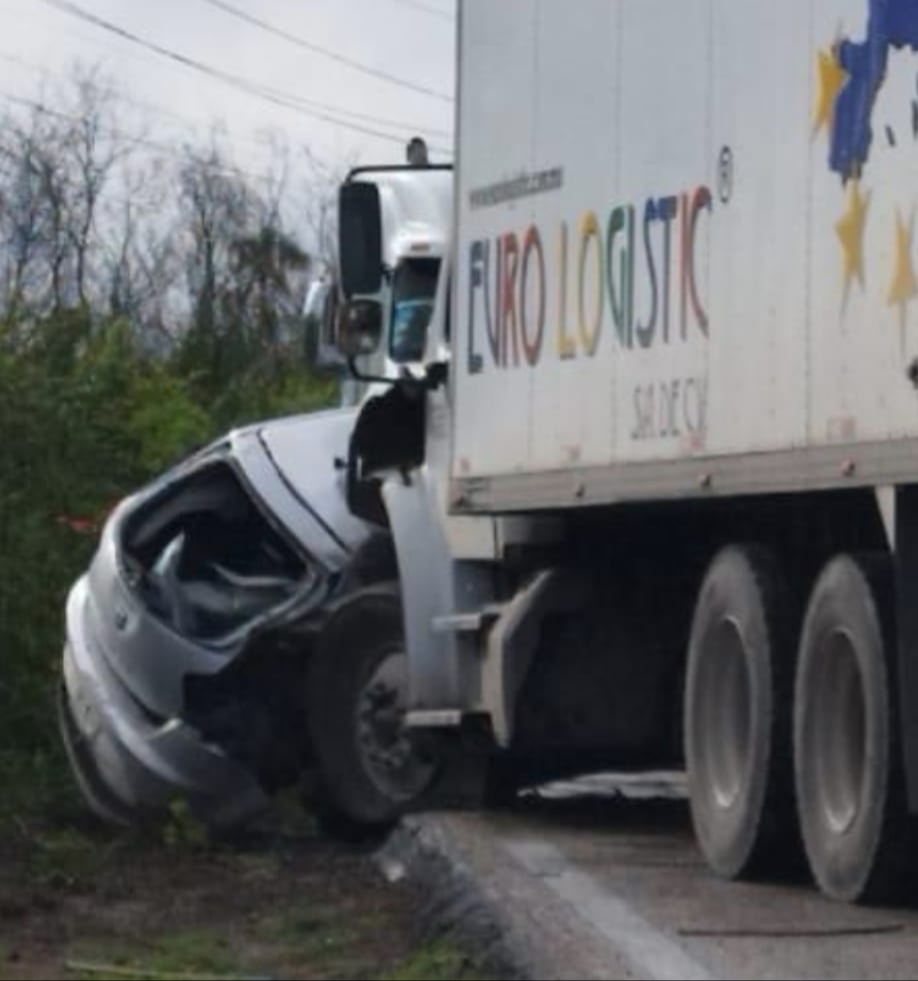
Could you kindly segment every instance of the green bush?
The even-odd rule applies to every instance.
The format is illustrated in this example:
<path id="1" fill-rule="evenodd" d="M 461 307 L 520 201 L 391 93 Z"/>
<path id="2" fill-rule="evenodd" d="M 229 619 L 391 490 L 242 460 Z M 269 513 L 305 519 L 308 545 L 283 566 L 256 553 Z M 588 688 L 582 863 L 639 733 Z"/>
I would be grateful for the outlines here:
<path id="1" fill-rule="evenodd" d="M 313 378 L 296 356 L 273 356 L 266 368 L 251 358 L 242 377 L 227 380 L 221 394 L 204 402 L 193 366 L 145 354 L 128 323 L 118 319 L 96 324 L 87 311 L 68 311 L 36 324 L 0 326 L 0 671 L 0 752 L 24 754 L 29 760 L 58 751 L 52 700 L 58 682 L 64 606 L 68 589 L 89 563 L 103 518 L 120 498 L 195 448 L 214 438 L 228 427 L 266 417 L 328 405 L 334 388 Z"/>

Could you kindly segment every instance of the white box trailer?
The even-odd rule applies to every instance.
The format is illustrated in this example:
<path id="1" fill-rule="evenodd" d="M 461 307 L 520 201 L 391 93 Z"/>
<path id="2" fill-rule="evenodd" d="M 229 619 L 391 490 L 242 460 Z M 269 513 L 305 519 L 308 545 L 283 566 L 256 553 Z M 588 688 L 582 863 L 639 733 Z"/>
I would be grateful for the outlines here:
<path id="1" fill-rule="evenodd" d="M 918 356 L 918 290 L 915 224 L 918 201 L 918 4 L 860 0 L 601 0 L 472 2 L 462 9 L 459 80 L 457 325 L 454 476 L 474 507 L 505 510 L 687 495 L 774 491 L 913 479 L 917 472 L 918 398 L 912 373 Z"/>
<path id="2" fill-rule="evenodd" d="M 816 882 L 831 897 L 863 901 L 914 888 L 912 828 L 918 800 L 918 0 L 462 0 L 459 9 L 459 85 L 453 266 L 444 268 L 427 358 L 452 345 L 448 384 L 441 366 L 366 404 L 352 439 L 349 468 L 353 510 L 385 523 L 394 543 L 410 676 L 409 726 L 428 733 L 475 732 L 498 748 L 503 787 L 555 770 L 686 764 L 696 837 L 712 869 L 729 878 L 761 872 L 801 841 Z M 343 266 L 345 347 L 372 338 L 385 271 L 372 246 L 355 269 Z M 377 192 L 352 187 L 342 209 L 380 210 Z"/>

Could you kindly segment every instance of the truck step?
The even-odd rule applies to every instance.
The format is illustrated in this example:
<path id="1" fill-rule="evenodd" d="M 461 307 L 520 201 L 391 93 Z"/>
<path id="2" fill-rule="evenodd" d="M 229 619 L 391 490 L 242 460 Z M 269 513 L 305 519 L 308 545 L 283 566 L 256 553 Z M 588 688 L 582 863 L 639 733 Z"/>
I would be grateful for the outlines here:
<path id="1" fill-rule="evenodd" d="M 407 713 L 404 724 L 410 729 L 445 729 L 461 727 L 465 714 L 459 710 L 417 710 Z"/>
<path id="2" fill-rule="evenodd" d="M 437 634 L 476 634 L 483 630 L 486 626 L 500 618 L 506 608 L 503 604 L 495 604 L 484 607 L 480 610 L 468 613 L 453 614 L 434 618 L 433 623 L 433 631 Z"/>

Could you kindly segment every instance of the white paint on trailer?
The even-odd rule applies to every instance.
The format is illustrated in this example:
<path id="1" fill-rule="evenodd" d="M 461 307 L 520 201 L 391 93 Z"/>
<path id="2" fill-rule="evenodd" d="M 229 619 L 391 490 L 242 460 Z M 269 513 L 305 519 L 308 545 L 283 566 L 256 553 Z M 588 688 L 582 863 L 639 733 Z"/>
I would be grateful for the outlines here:
<path id="1" fill-rule="evenodd" d="M 844 181 L 830 165 L 831 114 L 817 122 L 824 68 L 839 37 L 860 45 L 868 31 L 869 0 L 580 0 L 576 5 L 557 0 L 466 0 L 461 6 L 455 388 L 454 476 L 460 479 L 535 474 L 636 462 L 659 462 L 872 443 L 918 436 L 918 401 L 905 373 L 918 354 L 918 286 L 914 237 L 918 208 L 913 176 L 918 148 L 914 121 L 918 43 L 888 47 L 888 69 L 871 115 L 872 139 L 859 177 Z M 545 269 L 544 336 L 538 345 L 539 249 L 525 240 L 531 226 L 538 229 Z M 538 177 L 561 168 L 562 186 L 539 184 Z M 633 311 L 625 294 L 634 262 Z M 527 363 L 526 335 L 538 353 Z M 672 196 L 680 213 L 668 219 Z"/>

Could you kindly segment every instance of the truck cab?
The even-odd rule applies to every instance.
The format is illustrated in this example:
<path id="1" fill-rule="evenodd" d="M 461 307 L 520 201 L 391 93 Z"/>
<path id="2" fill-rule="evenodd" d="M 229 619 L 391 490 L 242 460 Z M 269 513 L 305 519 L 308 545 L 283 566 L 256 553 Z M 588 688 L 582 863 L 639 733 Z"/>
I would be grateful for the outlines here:
<path id="1" fill-rule="evenodd" d="M 429 505 L 418 511 L 421 524 L 395 529 L 384 494 L 390 475 L 424 465 L 431 414 L 428 395 L 430 377 L 444 374 L 450 356 L 447 305 L 453 197 L 452 168 L 417 164 L 364 168 L 351 172 L 340 189 L 339 258 L 336 272 L 311 293 L 309 317 L 332 361 L 348 366 L 350 377 L 343 387 L 345 400 L 359 407 L 346 462 L 347 501 L 353 515 L 377 530 L 369 549 L 355 562 L 351 577 L 355 586 L 333 612 L 309 667 L 307 717 L 321 780 L 317 801 L 333 819 L 361 825 L 382 825 L 424 800 L 441 768 L 432 744 L 414 738 L 409 726 L 417 668 L 409 661 L 421 638 L 406 642 L 405 623 L 424 625 L 426 617 L 406 617 L 401 594 L 407 583 L 400 570 L 424 567 L 402 553 L 408 539 L 426 548 L 442 540 L 439 527 L 426 527 L 424 518 L 437 520 L 445 513 L 444 482 L 421 479 L 411 483 L 413 490 L 430 496 Z M 441 568 L 443 555 L 439 549 L 430 555 L 429 569 Z M 426 595 L 410 587 L 411 597 Z M 442 390 L 430 397 L 443 400 Z"/>
<path id="2" fill-rule="evenodd" d="M 445 360 L 448 338 L 430 332 L 440 280 L 445 266 L 451 226 L 452 190 L 452 167 L 415 165 L 360 168 L 351 172 L 341 188 L 341 257 L 337 271 L 315 282 L 306 300 L 307 327 L 313 342 L 318 366 L 345 370 L 349 360 L 353 371 L 343 373 L 342 396 L 345 404 L 358 405 L 373 385 L 397 379 L 401 374 L 420 371 L 428 360 Z M 348 314 L 349 326 L 361 330 L 360 340 L 348 359 L 342 353 L 338 332 L 343 314 Z M 377 276 L 354 276 L 354 268 L 365 269 L 372 250 Z"/>
<path id="3" fill-rule="evenodd" d="M 403 167 L 356 171 L 348 177 L 347 189 L 372 187 L 380 203 L 375 222 L 381 274 L 373 296 L 358 298 L 357 310 L 369 311 L 377 333 L 351 359 L 355 377 L 344 385 L 341 409 L 257 424 L 229 434 L 132 495 L 110 517 L 91 567 L 74 587 L 68 604 L 60 711 L 61 734 L 72 768 L 89 806 L 106 821 L 128 824 L 168 815 L 170 804 L 181 799 L 208 825 L 225 829 L 247 823 L 266 805 L 270 794 L 319 768 L 317 803 L 328 812 L 338 803 L 328 788 L 346 786 L 351 772 L 364 773 L 378 792 L 375 810 L 338 804 L 337 810 L 373 824 L 390 816 L 392 800 L 402 806 L 427 779 L 428 768 L 417 764 L 399 726 L 406 673 L 397 647 L 373 648 L 368 659 L 346 639 L 354 623 L 383 638 L 395 565 L 386 531 L 353 517 L 340 461 L 347 455 L 360 405 L 406 372 L 417 372 L 427 353 L 429 320 L 447 240 L 451 177 L 448 168 Z M 334 273 L 315 282 L 305 305 L 308 357 L 320 367 L 342 369 L 347 361 L 335 349 L 343 305 Z M 370 750 L 342 764 L 341 747 L 353 747 L 356 734 Z M 338 670 L 346 670 L 345 705 L 336 699 Z M 351 647 L 359 657 L 356 669 L 346 653 Z"/>

